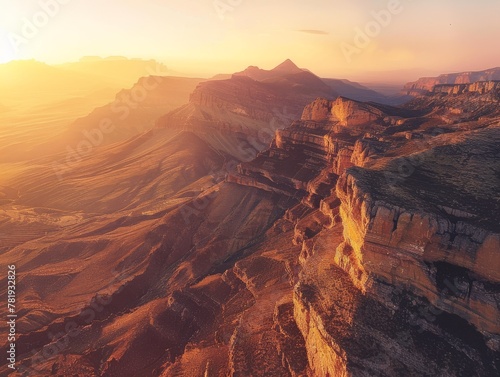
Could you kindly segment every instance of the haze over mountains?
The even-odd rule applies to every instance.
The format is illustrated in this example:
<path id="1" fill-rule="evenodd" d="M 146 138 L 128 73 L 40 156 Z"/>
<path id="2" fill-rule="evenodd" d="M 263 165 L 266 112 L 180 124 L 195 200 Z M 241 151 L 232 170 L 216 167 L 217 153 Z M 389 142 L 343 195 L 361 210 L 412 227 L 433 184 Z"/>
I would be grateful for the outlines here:
<path id="1" fill-rule="evenodd" d="M 52 117 L 1 126 L 0 172 L 0 262 L 17 265 L 19 310 L 17 352 L 20 367 L 29 375 L 136 376 L 497 376 L 500 372 L 500 198 L 497 191 L 500 186 L 500 88 L 494 69 L 480 74 L 460 74 L 407 84 L 415 99 L 396 107 L 393 99 L 345 79 L 323 79 L 287 60 L 270 71 L 251 66 L 231 76 L 210 80 L 138 72 L 147 62 L 128 61 L 121 72 L 113 74 L 114 59 L 89 59 L 55 68 L 28 61 L 27 66 L 48 76 L 25 81 L 22 88 L 39 87 L 50 78 L 64 79 L 54 92 L 67 94 L 79 82 L 87 95 L 129 75 L 140 75 L 85 113 L 68 107 L 55 125 Z M 110 80 L 96 86 L 94 69 Z M 0 374 L 9 372 L 3 359 Z"/>
<path id="2" fill-rule="evenodd" d="M 60 65 L 54 67 L 34 61 L 11 62 L 0 66 L 2 102 L 12 107 L 5 107 L 14 111 L 5 114 L 3 131 L 10 130 L 4 136 L 1 150 L 11 160 L 34 154 L 45 154 L 54 152 L 81 141 L 83 131 L 92 129 L 103 119 L 110 119 L 121 128 L 121 132 L 114 132 L 103 140 L 104 144 L 126 139 L 151 128 L 156 118 L 188 102 L 189 96 L 202 79 L 174 77 L 162 78 L 161 82 L 149 84 L 150 89 L 145 88 L 150 81 L 147 76 L 164 77 L 171 72 L 163 65 L 154 61 L 132 60 L 119 57 L 105 59 L 88 57 L 79 62 Z M 288 59 L 273 70 L 268 71 L 253 67 L 234 75 L 248 77 L 262 83 L 266 90 L 283 93 L 288 90 L 302 97 L 296 108 L 292 110 L 293 105 L 278 110 L 290 114 L 277 116 L 274 128 L 285 126 L 299 115 L 303 106 L 318 96 L 332 98 L 339 94 L 362 100 L 375 100 L 392 103 L 391 99 L 347 80 L 321 79 L 310 72 L 299 68 Z M 30 117 L 46 118 L 41 130 L 39 122 L 31 127 L 25 111 L 30 111 Z M 24 140 L 20 144 L 19 132 L 32 135 L 31 140 Z M 47 126 L 53 128 L 48 141 L 44 132 Z M 224 79 L 220 85 L 212 82 L 206 88 L 227 85 Z M 278 109 L 272 104 L 273 117 Z M 272 118 L 267 115 L 265 122 L 269 123 Z M 128 91 L 122 91 L 122 87 L 129 87 Z M 199 89 L 194 95 L 205 89 Z"/>
<path id="3" fill-rule="evenodd" d="M 66 99 L 73 97 L 88 96 L 89 100 L 93 98 L 102 101 L 102 97 L 96 96 L 100 91 L 105 90 L 114 91 L 130 86 L 140 77 L 154 74 L 163 76 L 170 73 L 165 66 L 152 60 L 131 60 L 124 58 L 118 59 L 102 59 L 90 61 L 84 61 L 53 66 L 33 60 L 27 61 L 14 61 L 0 65 L 0 79 L 1 99 L 4 104 L 13 103 L 17 105 L 29 106 L 33 103 L 38 106 L 48 102 Z"/>
<path id="4" fill-rule="evenodd" d="M 29 159 L 34 155 L 39 156 L 65 151 L 67 146 L 82 141 L 82 130 L 90 131 L 99 125 L 101 120 L 109 118 L 122 127 L 121 137 L 108 135 L 106 142 L 122 140 L 150 128 L 155 118 L 187 102 L 190 93 L 201 79 L 166 77 L 170 72 L 162 63 L 136 59 L 132 60 L 118 57 L 111 59 L 83 59 L 83 61 L 56 66 L 52 66 L 34 61 L 11 62 L 0 66 L 0 102 L 9 106 L 7 110 L 0 113 L 2 124 L 0 135 L 0 152 L 2 162 Z M 141 77 L 147 77 L 151 75 L 157 77 L 153 82 L 145 78 L 142 82 L 138 81 Z M 127 110 L 127 121 L 123 120 L 124 106 Z"/>
<path id="5" fill-rule="evenodd" d="M 268 81 L 282 79 L 284 75 L 298 82 L 301 80 L 311 82 L 316 81 L 316 86 L 320 89 L 327 91 L 324 84 L 330 87 L 332 93 L 363 101 L 372 101 L 389 104 L 401 102 L 399 99 L 383 95 L 360 84 L 344 79 L 320 78 L 306 69 L 301 69 L 294 64 L 291 60 L 288 59 L 272 70 L 264 70 L 254 66 L 250 66 L 245 70 L 234 75 L 246 76 L 258 81 Z"/>

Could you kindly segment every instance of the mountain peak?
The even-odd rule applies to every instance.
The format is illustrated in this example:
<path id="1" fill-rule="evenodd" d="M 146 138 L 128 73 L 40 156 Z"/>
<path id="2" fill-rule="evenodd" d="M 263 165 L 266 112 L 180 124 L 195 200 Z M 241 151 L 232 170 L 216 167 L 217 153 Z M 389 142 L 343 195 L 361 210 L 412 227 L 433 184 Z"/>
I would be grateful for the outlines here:
<path id="1" fill-rule="evenodd" d="M 275 71 L 291 73 L 299 73 L 304 71 L 298 67 L 295 63 L 289 59 L 287 59 L 282 63 L 280 64 L 271 71 Z"/>

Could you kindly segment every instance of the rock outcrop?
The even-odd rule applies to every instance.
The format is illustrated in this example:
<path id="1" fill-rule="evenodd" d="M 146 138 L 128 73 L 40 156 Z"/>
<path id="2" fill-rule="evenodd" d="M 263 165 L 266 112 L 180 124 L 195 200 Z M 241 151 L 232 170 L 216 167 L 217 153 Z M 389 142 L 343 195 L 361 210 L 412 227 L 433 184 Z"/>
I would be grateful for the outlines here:
<path id="1" fill-rule="evenodd" d="M 421 78 L 414 82 L 407 83 L 403 89 L 402 94 L 409 95 L 413 95 L 417 96 L 425 93 L 432 92 L 434 86 L 445 84 L 449 85 L 460 84 L 468 84 L 483 81 L 489 81 L 500 80 L 500 67 L 498 67 L 482 71 L 457 73 L 449 74 L 444 74 L 437 77 L 429 77 Z"/>
<path id="2" fill-rule="evenodd" d="M 432 90 L 433 93 L 437 93 L 454 94 L 472 93 L 483 94 L 490 93 L 498 95 L 500 90 L 500 81 L 485 81 L 483 82 L 476 82 L 468 84 L 443 84 L 435 85 Z"/>

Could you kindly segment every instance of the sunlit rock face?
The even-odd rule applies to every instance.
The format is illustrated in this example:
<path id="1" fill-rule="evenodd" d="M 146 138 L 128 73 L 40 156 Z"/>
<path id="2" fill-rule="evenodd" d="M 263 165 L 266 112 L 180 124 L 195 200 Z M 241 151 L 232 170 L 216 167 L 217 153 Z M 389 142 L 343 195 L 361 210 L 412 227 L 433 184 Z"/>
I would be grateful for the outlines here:
<path id="1" fill-rule="evenodd" d="M 306 107 L 302 115 L 302 120 L 338 122 L 341 125 L 347 127 L 355 127 L 370 123 L 371 122 L 375 122 L 383 117 L 383 112 L 373 106 L 341 97 L 333 102 L 323 100 L 319 100 Z"/>
<path id="2" fill-rule="evenodd" d="M 499 246 L 498 208 L 500 203 L 494 187 L 499 187 L 497 146 L 500 141 L 499 110 L 490 105 L 498 85 L 494 83 L 475 83 L 462 90 L 435 88 L 434 96 L 408 104 L 406 113 L 371 106 L 340 98 L 335 101 L 319 99 L 307 106 L 300 121 L 277 133 L 271 149 L 240 168 L 239 176 L 252 178 L 250 183 L 240 178 L 239 183 L 275 192 L 286 187 L 286 193 L 300 192 L 302 203 L 290 210 L 288 218 L 295 223 L 293 243 L 302 247 L 300 256 L 301 270 L 293 294 L 294 315 L 298 327 L 304 337 L 311 375 L 329 376 L 416 375 L 460 375 L 478 370 L 485 375 L 495 375 L 499 367 Z M 465 109 L 459 122 L 445 123 L 441 120 L 452 106 Z M 295 162 L 296 156 L 307 156 L 308 165 Z M 303 183 L 292 185 L 292 177 L 299 177 Z M 441 101 L 443 108 L 430 108 L 437 101 Z M 486 117 L 478 120 L 474 115 L 482 111 Z M 310 175 L 296 174 L 302 170 Z"/>

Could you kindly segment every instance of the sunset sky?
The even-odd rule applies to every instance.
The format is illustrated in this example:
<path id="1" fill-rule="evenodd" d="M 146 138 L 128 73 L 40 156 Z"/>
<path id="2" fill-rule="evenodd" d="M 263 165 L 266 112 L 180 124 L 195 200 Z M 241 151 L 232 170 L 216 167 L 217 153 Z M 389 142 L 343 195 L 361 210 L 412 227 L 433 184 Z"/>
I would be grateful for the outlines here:
<path id="1" fill-rule="evenodd" d="M 500 51 L 497 40 L 500 35 L 500 0 L 471 1 L 467 0 L 387 0 L 383 1 L 349 0 L 161 0 L 28 0 L 24 1 L 0 0 L 0 63 L 15 59 L 35 59 L 49 63 L 59 63 L 78 60 L 81 56 L 92 55 L 106 56 L 115 55 L 158 59 L 180 73 L 195 75 L 208 75 L 238 71 L 250 64 L 270 68 L 288 58 L 322 76 L 370 80 L 380 71 L 379 78 L 396 81 L 423 75 L 455 71 L 486 69 L 500 65 Z M 359 30 L 372 34 L 367 38 L 359 36 Z"/>

